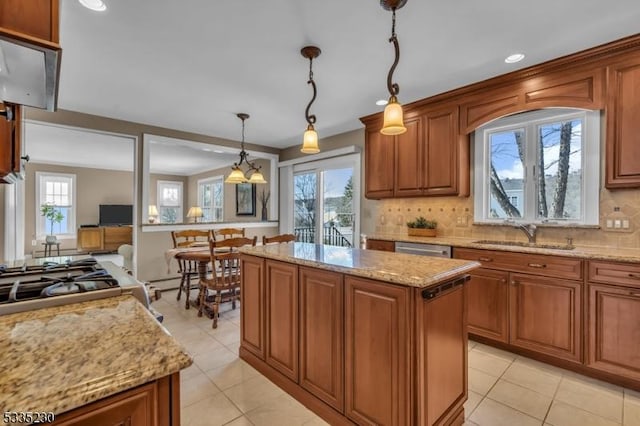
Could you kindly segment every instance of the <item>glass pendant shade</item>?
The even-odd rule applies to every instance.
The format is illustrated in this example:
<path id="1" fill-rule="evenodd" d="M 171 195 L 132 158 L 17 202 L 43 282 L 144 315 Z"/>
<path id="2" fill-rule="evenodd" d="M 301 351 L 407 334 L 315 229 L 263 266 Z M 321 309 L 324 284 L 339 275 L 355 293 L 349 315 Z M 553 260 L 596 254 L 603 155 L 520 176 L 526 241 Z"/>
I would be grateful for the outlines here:
<path id="1" fill-rule="evenodd" d="M 401 105 L 397 101 L 396 97 L 392 95 L 384 111 L 384 119 L 383 126 L 380 132 L 385 135 L 398 135 L 407 132 L 403 122 L 403 110 Z"/>
<path id="2" fill-rule="evenodd" d="M 312 154 L 320 152 L 318 145 L 318 137 L 317 133 L 314 128 L 313 125 L 309 125 L 304 133 L 303 140 L 303 145 L 301 149 L 301 153 Z"/>
<path id="3" fill-rule="evenodd" d="M 225 183 L 235 184 L 248 182 L 245 176 L 243 171 L 239 168 L 233 168 L 232 171 L 225 181 Z"/>
<path id="4" fill-rule="evenodd" d="M 264 178 L 263 174 L 259 171 L 255 171 L 251 176 L 249 180 L 248 179 L 248 183 L 262 184 L 266 184 L 267 182 Z"/>

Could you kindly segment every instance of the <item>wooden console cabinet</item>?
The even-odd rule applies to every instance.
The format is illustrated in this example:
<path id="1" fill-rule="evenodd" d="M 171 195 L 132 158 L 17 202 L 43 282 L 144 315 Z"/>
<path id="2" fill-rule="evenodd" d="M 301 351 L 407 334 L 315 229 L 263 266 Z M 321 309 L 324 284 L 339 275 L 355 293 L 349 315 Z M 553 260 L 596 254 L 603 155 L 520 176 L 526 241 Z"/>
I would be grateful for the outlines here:
<path id="1" fill-rule="evenodd" d="M 463 425 L 463 404 L 467 397 L 467 330 L 466 325 L 467 285 L 452 284 L 433 296 L 423 296 L 425 289 L 394 284 L 332 271 L 249 255 L 241 255 L 243 307 L 241 311 L 241 337 L 240 356 L 268 378 L 333 425 Z"/>
<path id="2" fill-rule="evenodd" d="M 116 251 L 122 244 L 132 244 L 132 232 L 133 228 L 130 226 L 112 227 L 106 226 L 104 227 L 82 227 L 78 229 L 77 236 L 77 244 L 78 250 L 87 251 Z"/>

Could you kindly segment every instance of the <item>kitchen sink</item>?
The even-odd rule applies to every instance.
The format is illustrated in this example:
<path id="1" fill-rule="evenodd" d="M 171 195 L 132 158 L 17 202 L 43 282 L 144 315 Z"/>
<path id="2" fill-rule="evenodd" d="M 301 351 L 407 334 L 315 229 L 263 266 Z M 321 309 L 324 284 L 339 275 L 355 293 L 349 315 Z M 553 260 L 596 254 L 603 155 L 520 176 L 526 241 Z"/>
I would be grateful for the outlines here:
<path id="1" fill-rule="evenodd" d="M 507 241 L 485 240 L 478 240 L 473 243 L 482 244 L 493 245 L 512 246 L 547 249 L 566 250 L 571 250 L 575 248 L 573 245 L 565 244 L 547 244 L 533 243 L 514 241 Z"/>

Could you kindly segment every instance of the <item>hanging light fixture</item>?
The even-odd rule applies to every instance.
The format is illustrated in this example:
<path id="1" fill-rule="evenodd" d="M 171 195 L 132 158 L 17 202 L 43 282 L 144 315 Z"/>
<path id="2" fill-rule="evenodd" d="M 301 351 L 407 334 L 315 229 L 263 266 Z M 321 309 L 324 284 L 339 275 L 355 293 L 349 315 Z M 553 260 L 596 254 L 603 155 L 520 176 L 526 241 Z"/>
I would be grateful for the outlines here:
<path id="1" fill-rule="evenodd" d="M 263 184 L 267 183 L 263 175 L 260 170 L 262 166 L 256 166 L 254 162 L 250 162 L 247 158 L 248 155 L 244 149 L 245 135 L 245 120 L 249 118 L 249 115 L 245 113 L 238 113 L 236 116 L 242 120 L 242 137 L 241 144 L 240 161 L 232 166 L 232 171 L 229 176 L 225 179 L 225 183 L 237 184 L 242 183 L 250 183 Z M 245 173 L 241 167 L 244 162 L 249 167 Z M 248 173 L 252 173 L 248 179 L 247 177 Z"/>
<path id="2" fill-rule="evenodd" d="M 306 108 L 305 114 L 308 125 L 303 137 L 303 145 L 301 149 L 301 152 L 308 154 L 318 153 L 320 151 L 318 145 L 318 136 L 315 130 L 314 125 L 316 121 L 316 116 L 309 114 L 310 107 L 316 98 L 317 90 L 315 82 L 313 79 L 312 60 L 320 55 L 321 51 L 317 46 L 306 46 L 301 49 L 301 55 L 309 60 L 309 79 L 307 84 L 311 84 L 313 91 L 313 96 Z"/>
<path id="3" fill-rule="evenodd" d="M 388 103 L 384 111 L 384 119 L 383 126 L 380 132 L 385 135 L 398 135 L 407 131 L 403 121 L 403 112 L 402 107 L 397 100 L 397 96 L 399 93 L 399 85 L 392 82 L 393 74 L 398 63 L 400 55 L 399 44 L 395 31 L 396 10 L 401 8 L 405 5 L 407 0 L 381 0 L 380 3 L 384 10 L 392 10 L 392 35 L 388 42 L 393 43 L 395 52 L 395 59 L 389 71 L 387 78 L 387 86 L 390 96 Z"/>

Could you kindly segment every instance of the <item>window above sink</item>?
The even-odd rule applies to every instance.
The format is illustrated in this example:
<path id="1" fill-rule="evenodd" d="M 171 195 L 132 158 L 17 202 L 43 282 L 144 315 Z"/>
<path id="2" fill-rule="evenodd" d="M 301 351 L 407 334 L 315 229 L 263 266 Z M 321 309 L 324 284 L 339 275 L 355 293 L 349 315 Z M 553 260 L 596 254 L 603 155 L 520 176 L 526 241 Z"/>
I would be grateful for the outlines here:
<path id="1" fill-rule="evenodd" d="M 599 220 L 600 112 L 583 110 L 555 108 L 517 114 L 499 119 L 475 130 L 474 219 L 475 223 L 556 223 L 566 225 L 597 225 Z"/>

